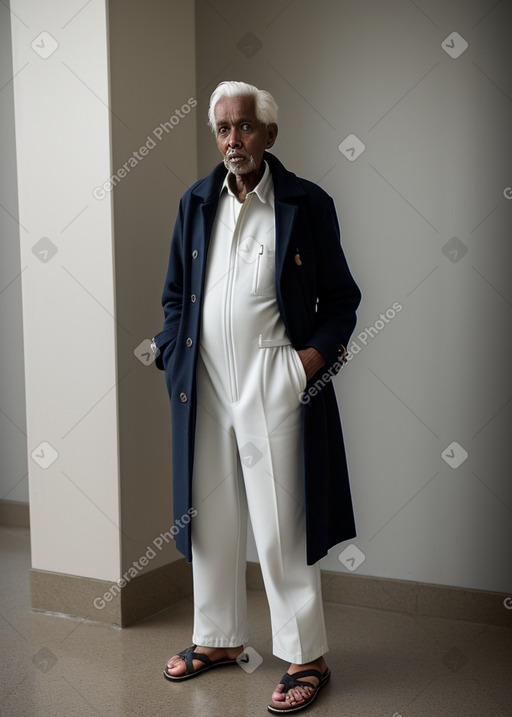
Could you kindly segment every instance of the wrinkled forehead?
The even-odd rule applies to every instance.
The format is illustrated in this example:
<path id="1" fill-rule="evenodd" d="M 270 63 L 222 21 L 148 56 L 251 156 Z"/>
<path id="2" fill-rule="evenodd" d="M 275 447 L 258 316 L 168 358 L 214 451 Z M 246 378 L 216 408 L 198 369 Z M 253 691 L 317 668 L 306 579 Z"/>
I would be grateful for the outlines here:
<path id="1" fill-rule="evenodd" d="M 243 120 L 256 121 L 255 102 L 254 97 L 249 96 L 233 97 L 232 98 L 223 96 L 219 99 L 215 106 L 214 111 L 215 120 L 216 124 L 229 123 L 238 123 Z"/>

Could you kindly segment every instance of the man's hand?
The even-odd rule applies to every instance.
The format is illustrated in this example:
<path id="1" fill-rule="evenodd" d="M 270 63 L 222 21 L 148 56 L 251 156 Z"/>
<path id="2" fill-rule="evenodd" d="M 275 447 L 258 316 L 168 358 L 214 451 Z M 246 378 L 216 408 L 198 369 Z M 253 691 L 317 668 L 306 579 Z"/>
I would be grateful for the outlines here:
<path id="1" fill-rule="evenodd" d="M 322 354 L 312 347 L 297 351 L 303 364 L 306 374 L 308 382 L 314 374 L 327 364 Z"/>

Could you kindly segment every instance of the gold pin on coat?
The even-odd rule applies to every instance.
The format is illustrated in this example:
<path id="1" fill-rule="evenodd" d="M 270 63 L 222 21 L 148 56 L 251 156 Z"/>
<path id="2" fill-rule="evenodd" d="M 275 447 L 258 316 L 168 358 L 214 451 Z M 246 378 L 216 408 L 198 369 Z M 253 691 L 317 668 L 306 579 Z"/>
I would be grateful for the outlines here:
<path id="1" fill-rule="evenodd" d="M 297 252 L 294 257 L 295 262 L 297 266 L 301 266 L 302 264 L 301 257 L 300 259 L 300 254 L 297 249 Z"/>

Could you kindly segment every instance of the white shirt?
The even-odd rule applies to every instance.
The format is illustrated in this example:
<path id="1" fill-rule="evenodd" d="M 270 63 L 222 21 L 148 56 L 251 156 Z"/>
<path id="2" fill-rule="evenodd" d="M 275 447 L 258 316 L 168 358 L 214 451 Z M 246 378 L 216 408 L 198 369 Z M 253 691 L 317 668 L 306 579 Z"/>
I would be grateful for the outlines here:
<path id="1" fill-rule="evenodd" d="M 228 186 L 227 175 L 223 184 L 209 247 L 203 299 L 201 334 L 201 349 L 211 352 L 224 352 L 223 358 L 228 362 L 250 360 L 251 352 L 258 348 L 261 335 L 266 340 L 284 339 L 286 334 L 277 303 L 275 284 L 275 221 L 273 180 L 266 161 L 264 174 L 256 187 L 248 194 L 241 204 Z"/>

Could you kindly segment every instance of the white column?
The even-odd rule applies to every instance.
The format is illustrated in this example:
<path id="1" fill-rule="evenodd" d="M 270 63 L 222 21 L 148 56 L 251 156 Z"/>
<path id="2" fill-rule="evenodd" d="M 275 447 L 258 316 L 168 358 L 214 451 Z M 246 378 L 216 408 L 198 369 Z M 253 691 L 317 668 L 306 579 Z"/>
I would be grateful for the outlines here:
<path id="1" fill-rule="evenodd" d="M 102 579 L 115 579 L 120 574 L 118 430 L 116 416 L 117 381 L 113 259 L 112 202 L 94 202 L 90 189 L 110 174 L 109 99 L 105 5 L 94 3 L 73 20 L 66 2 L 39 3 L 29 0 L 13 0 L 11 7 L 20 224 L 29 470 L 29 486 L 33 568 Z"/>
<path id="2" fill-rule="evenodd" d="M 152 133 L 195 95 L 193 3 L 181 0 L 151 7 L 126 8 L 121 1 L 86 3 L 80 8 L 63 1 L 11 0 L 11 12 L 22 279 L 32 558 L 33 570 L 113 583 L 121 578 L 158 535 L 172 524 L 169 410 L 162 374 L 144 362 L 142 342 L 160 329 L 162 318 L 159 302 L 167 261 L 170 233 L 180 195 L 195 176 L 195 108 L 159 138 Z M 136 575 L 146 573 L 180 558 L 172 543 L 163 547 Z M 139 159 L 123 173 L 122 167 L 136 152 Z M 151 135 L 154 146 L 146 153 L 140 151 Z"/>

